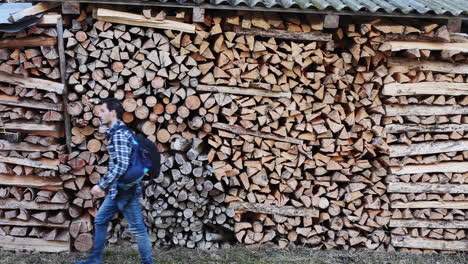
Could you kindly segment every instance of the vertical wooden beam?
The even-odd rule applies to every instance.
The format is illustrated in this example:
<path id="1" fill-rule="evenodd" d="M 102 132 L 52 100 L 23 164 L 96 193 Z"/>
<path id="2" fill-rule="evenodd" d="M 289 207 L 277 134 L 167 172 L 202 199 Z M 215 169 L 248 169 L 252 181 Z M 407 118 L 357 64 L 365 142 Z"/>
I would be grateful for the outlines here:
<path id="1" fill-rule="evenodd" d="M 325 14 L 324 23 L 324 28 L 338 28 L 339 24 L 339 15 L 335 15 L 330 14 L 326 15 Z"/>
<path id="2" fill-rule="evenodd" d="M 461 31 L 462 21 L 462 19 L 449 19 L 447 22 L 447 27 L 449 32 L 453 33 L 457 33 Z"/>
<path id="3" fill-rule="evenodd" d="M 65 131 L 67 149 L 70 154 L 72 152 L 71 145 L 71 122 L 70 117 L 67 110 L 68 100 L 68 90 L 65 73 L 66 69 L 65 64 L 66 66 L 66 61 L 64 49 L 63 28 L 63 20 L 61 16 L 57 20 L 57 36 L 59 56 L 60 62 L 60 66 L 61 80 L 64 85 L 64 89 L 62 94 L 64 107 L 63 108 L 64 115 Z"/>
<path id="4" fill-rule="evenodd" d="M 192 16 L 192 21 L 194 22 L 198 22 L 202 23 L 204 22 L 205 14 L 205 9 L 203 8 L 197 7 L 193 7 Z"/>
<path id="5" fill-rule="evenodd" d="M 80 3 L 78 2 L 63 2 L 62 5 L 62 14 L 80 14 Z"/>

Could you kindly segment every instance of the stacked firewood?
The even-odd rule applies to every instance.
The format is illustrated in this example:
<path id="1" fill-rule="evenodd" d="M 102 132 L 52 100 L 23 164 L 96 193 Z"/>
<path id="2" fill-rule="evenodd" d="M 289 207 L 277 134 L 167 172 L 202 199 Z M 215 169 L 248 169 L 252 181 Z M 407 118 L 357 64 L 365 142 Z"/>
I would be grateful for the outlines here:
<path id="1" fill-rule="evenodd" d="M 207 163 L 207 157 L 203 150 L 203 140 L 211 129 L 206 123 L 207 109 L 203 107 L 196 89 L 200 73 L 197 61 L 192 57 L 195 26 L 177 21 L 184 20 L 184 12 L 175 14 L 170 23 L 181 25 L 183 32 L 144 27 L 131 26 L 121 23 L 105 22 L 116 13 L 119 19 L 129 13 L 102 9 L 96 9 L 97 20 L 89 18 L 81 21 L 71 21 L 74 26 L 64 32 L 67 60 L 67 82 L 70 92 L 68 96 L 70 103 L 67 108 L 72 120 L 72 144 L 74 151 L 68 164 L 73 170 L 66 187 L 75 191 L 73 219 L 77 222 L 73 229 L 72 237 L 84 237 L 74 246 L 80 250 L 86 250 L 84 235 L 90 242 L 92 227 L 88 224 L 102 200 L 93 200 L 89 190 L 106 173 L 108 157 L 106 153 L 105 128 L 101 124 L 98 116 L 100 103 L 103 98 L 114 97 L 121 100 L 125 111 L 122 119 L 128 126 L 157 144 L 158 150 L 164 154 L 164 172 L 145 187 L 145 214 L 153 242 L 158 245 L 172 244 L 206 248 L 223 246 L 223 243 L 214 242 L 217 229 L 208 225 L 232 227 L 228 220 L 234 212 L 219 205 L 224 199 L 222 185 L 212 182 L 212 169 Z M 120 238 L 128 237 L 127 223 L 118 218 L 112 222 L 109 242 L 115 242 Z M 84 221 L 84 226 L 77 224 Z"/>
<path id="2" fill-rule="evenodd" d="M 387 178 L 389 195 L 392 209 L 392 219 L 389 224 L 392 236 L 392 245 L 405 250 L 431 252 L 436 250 L 447 251 L 466 250 L 466 241 L 468 225 L 468 181 L 467 177 L 468 167 L 468 97 L 467 60 L 468 44 L 459 41 L 459 36 L 445 34 L 447 43 L 441 43 L 440 35 L 446 31 L 445 27 L 431 24 L 419 29 L 425 33 L 414 37 L 419 42 L 401 41 L 388 41 L 382 45 L 381 49 L 392 51 L 388 62 L 389 74 L 382 91 L 383 101 L 386 106 L 385 130 L 388 134 L 387 141 L 390 145 L 390 174 Z"/>
<path id="3" fill-rule="evenodd" d="M 170 153 L 166 152 L 162 162 L 161 175 L 146 184 L 142 202 L 145 216 L 151 239 L 156 246 L 171 245 L 178 245 L 193 248 L 201 248 L 205 249 L 229 246 L 230 240 L 220 241 L 226 238 L 226 233 L 232 229 L 232 219 L 235 210 L 223 208 L 225 194 L 221 183 L 214 184 L 212 180 L 212 169 L 207 163 L 207 155 L 203 153 L 203 143 L 201 139 L 188 140 L 184 139 L 175 139 L 170 146 Z M 112 227 L 110 242 L 116 242 L 121 237 L 131 237 L 126 223 L 115 221 Z"/>
<path id="4" fill-rule="evenodd" d="M 63 188 L 63 181 L 60 176 L 67 173 L 70 168 L 62 163 L 67 159 L 64 136 L 64 123 L 62 95 L 64 87 L 60 80 L 59 56 L 57 50 L 57 32 L 55 28 L 45 28 L 37 26 L 17 33 L 3 33 L 0 42 L 0 121 L 2 130 L 0 134 L 0 243 L 2 248 L 18 250 L 37 250 L 53 252 L 68 251 L 70 240 L 69 232 L 70 218 L 67 210 L 70 197 Z"/>
<path id="5" fill-rule="evenodd" d="M 244 16 L 207 17 L 204 24 L 198 26 L 202 38 L 197 47 L 204 62 L 199 66 L 203 76 L 197 89 L 201 92 L 202 103 L 215 117 L 212 126 L 215 130 L 209 139 L 211 149 L 208 155 L 216 177 L 226 187 L 226 201 L 235 212 L 235 235 L 238 241 L 245 244 L 273 243 L 281 247 L 304 244 L 316 247 L 351 247 L 384 248 L 391 242 L 383 228 L 390 220 L 390 202 L 384 181 L 388 159 L 382 120 L 385 113 L 378 94 L 384 77 L 379 71 L 385 62 L 383 53 L 375 50 L 374 44 L 365 34 L 382 35 L 378 30 L 366 31 L 352 24 L 343 29 L 339 28 L 328 34 L 321 19 L 306 17 L 270 14 L 250 16 L 248 12 Z M 345 45 L 347 41 L 352 41 L 353 45 Z M 332 42 L 332 33 L 337 37 Z"/>

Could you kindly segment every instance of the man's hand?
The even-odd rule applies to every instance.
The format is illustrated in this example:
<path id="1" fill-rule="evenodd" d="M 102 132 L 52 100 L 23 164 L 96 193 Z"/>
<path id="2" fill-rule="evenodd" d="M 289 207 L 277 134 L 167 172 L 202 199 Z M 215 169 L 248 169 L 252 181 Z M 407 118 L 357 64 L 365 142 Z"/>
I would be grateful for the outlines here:
<path id="1" fill-rule="evenodd" d="M 91 194 L 97 198 L 105 196 L 105 191 L 100 188 L 99 185 L 95 185 L 91 190 Z"/>

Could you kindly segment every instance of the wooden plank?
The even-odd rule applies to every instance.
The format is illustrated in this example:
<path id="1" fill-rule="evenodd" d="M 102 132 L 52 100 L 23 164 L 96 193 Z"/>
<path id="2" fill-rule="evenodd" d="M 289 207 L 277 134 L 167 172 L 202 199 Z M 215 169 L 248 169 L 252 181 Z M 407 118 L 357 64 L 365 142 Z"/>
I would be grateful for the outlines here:
<path id="1" fill-rule="evenodd" d="M 56 25 L 57 23 L 58 18 L 62 16 L 58 14 L 46 14 L 42 16 L 42 17 L 39 21 L 37 25 L 45 26 L 50 25 L 48 26 Z"/>
<path id="2" fill-rule="evenodd" d="M 413 228 L 439 228 L 462 229 L 468 229 L 468 221 L 456 220 L 435 220 L 419 219 L 415 220 L 409 219 L 391 219 L 389 225 L 390 227 Z"/>
<path id="3" fill-rule="evenodd" d="M 4 72 L 0 72 L 0 82 L 4 82 L 20 86 L 27 88 L 33 88 L 46 91 L 53 92 L 60 94 L 62 94 L 64 85 L 61 83 L 54 82 L 37 78 L 25 77 L 20 75 L 16 75 L 10 74 Z"/>
<path id="4" fill-rule="evenodd" d="M 399 175 L 409 174 L 430 173 L 438 172 L 447 173 L 461 173 L 468 172 L 468 162 L 442 162 L 435 164 L 429 164 L 407 165 L 400 167 L 394 166 L 390 167 L 392 174 Z"/>
<path id="5" fill-rule="evenodd" d="M 39 109 L 45 110 L 62 111 L 62 105 L 58 104 L 42 102 L 34 100 L 24 99 L 19 97 L 6 95 L 0 95 L 0 104 L 17 107 L 21 107 Z"/>
<path id="6" fill-rule="evenodd" d="M 272 37 L 280 39 L 285 39 L 299 41 L 332 41 L 332 35 L 328 33 L 316 32 L 318 31 L 312 32 L 296 32 L 284 30 L 270 29 L 267 30 L 258 28 L 244 28 L 238 26 L 234 27 L 234 32 L 239 35 L 253 35 L 261 37 L 266 37 L 270 38 Z"/>
<path id="7" fill-rule="evenodd" d="M 468 131 L 468 124 L 439 124 L 431 125 L 411 124 L 390 124 L 385 126 L 386 133 L 395 133 L 418 132 L 443 132 L 464 131 Z"/>
<path id="8" fill-rule="evenodd" d="M 68 106 L 68 88 L 66 78 L 66 63 L 63 33 L 63 20 L 60 16 L 57 21 L 58 46 L 60 65 L 61 81 L 63 85 L 63 91 L 62 100 L 64 105 Z M 64 121 L 65 132 L 66 144 L 68 153 L 72 153 L 72 143 L 71 136 L 72 138 L 70 116 L 66 108 L 63 109 Z M 79 3 L 78 6 L 79 8 Z"/>
<path id="9" fill-rule="evenodd" d="M 425 183 L 415 183 L 393 182 L 388 183 L 387 191 L 391 193 L 442 193 L 461 194 L 468 193 L 468 184 L 447 184 Z"/>
<path id="10" fill-rule="evenodd" d="M 31 167 L 38 168 L 56 170 L 58 170 L 58 166 L 61 162 L 57 159 L 49 159 L 43 158 L 36 160 L 32 160 L 24 158 L 8 157 L 6 157 L 0 156 L 0 162 L 8 163 L 13 164 Z"/>
<path id="11" fill-rule="evenodd" d="M 391 67 L 392 66 L 405 66 L 410 69 L 414 69 L 424 71 L 431 71 L 449 73 L 466 74 L 468 71 L 468 64 L 462 63 L 454 63 L 435 61 L 430 61 L 410 59 L 400 58 L 389 58 L 387 65 Z"/>
<path id="12" fill-rule="evenodd" d="M 412 237 L 408 236 L 400 236 L 392 235 L 391 243 L 395 247 L 411 248 L 424 249 L 444 250 L 455 251 L 468 251 L 468 239 L 458 240 L 441 240 L 437 239 L 417 238 Z"/>
<path id="13" fill-rule="evenodd" d="M 468 201 L 412 201 L 408 202 L 392 202 L 391 205 L 392 208 L 407 209 L 426 209 L 430 208 L 439 209 L 468 209 Z"/>
<path id="14" fill-rule="evenodd" d="M 415 155 L 422 155 L 449 152 L 464 151 L 468 150 L 468 140 L 452 140 L 454 141 L 429 142 L 419 143 L 415 143 L 410 145 L 400 144 L 394 144 L 390 145 L 390 157 L 401 157 Z"/>
<path id="15" fill-rule="evenodd" d="M 11 22 L 15 22 L 25 17 L 35 15 L 46 11 L 54 8 L 60 6 L 60 3 L 54 2 L 44 2 L 33 6 L 29 8 L 24 9 L 11 15 L 10 20 Z"/>
<path id="16" fill-rule="evenodd" d="M 61 224 L 57 224 L 48 222 L 44 222 L 36 220 L 37 219 L 32 219 L 25 221 L 17 219 L 0 219 L 0 225 L 20 226 L 37 227 L 59 228 L 62 228 L 66 229 L 69 227 L 70 221 L 65 221 L 65 222 Z"/>
<path id="17" fill-rule="evenodd" d="M 108 22 L 124 24 L 136 26 L 150 27 L 155 28 L 166 29 L 185 32 L 190 33 L 195 33 L 195 25 L 164 19 L 166 20 L 154 20 L 148 19 L 142 15 L 135 14 L 102 8 L 97 8 L 96 19 Z"/>
<path id="18" fill-rule="evenodd" d="M 239 202 L 229 202 L 229 208 L 236 210 L 247 211 L 252 212 L 269 214 L 278 215 L 292 216 L 311 217 L 319 217 L 319 211 L 315 209 L 307 208 L 298 208 L 291 206 L 280 206 L 264 204 L 255 203 Z"/>
<path id="19" fill-rule="evenodd" d="M 7 250 L 22 250 L 44 252 L 52 252 L 50 253 L 66 252 L 70 251 L 70 241 L 48 241 L 43 239 L 35 238 L 30 238 L 7 236 L 0 236 L 0 248 Z"/>
<path id="20" fill-rule="evenodd" d="M 37 151 L 42 152 L 53 151 L 57 151 L 58 145 L 43 146 L 41 145 L 32 144 L 24 142 L 16 143 L 12 143 L 5 140 L 0 140 L 0 150 L 11 150 L 22 151 L 33 152 Z"/>
<path id="21" fill-rule="evenodd" d="M 0 174 L 0 181 L 2 185 L 10 186 L 25 187 L 37 188 L 38 189 L 54 191 L 59 191 L 63 190 L 63 182 L 60 178 L 52 177 L 43 177 L 32 175 L 19 176 L 15 175 Z"/>
<path id="22" fill-rule="evenodd" d="M 439 82 L 422 82 L 418 83 L 393 83 L 385 84 L 382 91 L 382 94 L 388 96 L 416 95 L 457 95 L 455 96 L 464 95 L 468 95 L 468 83 L 461 83 Z M 468 43 L 465 44 L 468 45 Z"/>
<path id="23" fill-rule="evenodd" d="M 238 87 L 222 86 L 199 85 L 195 89 L 199 91 L 223 93 L 254 96 L 259 96 L 279 98 L 291 98 L 291 92 L 277 92 L 260 89 Z"/>
<path id="24" fill-rule="evenodd" d="M 11 199 L 0 199 L 0 209 L 16 209 L 37 210 L 61 210 L 68 209 L 68 204 L 48 203 L 37 203 L 33 201 L 18 201 L 13 198 L 9 198 Z"/>
<path id="25" fill-rule="evenodd" d="M 38 131 L 53 132 L 59 130 L 60 127 L 55 123 L 43 123 L 25 122 L 21 122 L 17 121 L 19 122 L 10 122 L 2 124 L 2 128 L 7 130 L 11 130 L 32 131 Z"/>
<path id="26" fill-rule="evenodd" d="M 386 43 L 391 44 L 391 51 L 397 51 L 409 49 L 414 49 L 435 50 L 444 50 L 453 51 L 468 52 L 468 43 L 451 43 L 429 42 L 406 41 L 405 41 L 390 41 Z"/>
<path id="27" fill-rule="evenodd" d="M 439 106 L 429 105 L 398 105 L 392 104 L 385 106 L 386 115 L 389 116 L 412 116 L 410 115 L 419 116 L 446 115 L 464 114 L 468 114 L 468 106 L 456 105 Z"/>
<path id="28" fill-rule="evenodd" d="M 238 126 L 234 126 L 226 124 L 220 123 L 214 123 L 213 126 L 215 128 L 224 130 L 229 131 L 233 133 L 240 134 L 245 134 L 274 140 L 279 141 L 288 142 L 290 143 L 302 145 L 303 141 L 301 140 L 289 137 L 283 137 L 274 135 L 269 133 L 265 133 L 257 131 L 254 131 L 248 130 Z"/>
<path id="29" fill-rule="evenodd" d="M 57 39 L 56 38 L 48 37 L 36 36 L 36 37 L 14 38 L 9 38 L 0 40 L 0 48 L 12 48 L 27 47 L 48 46 L 52 46 L 56 45 L 57 41 Z"/>

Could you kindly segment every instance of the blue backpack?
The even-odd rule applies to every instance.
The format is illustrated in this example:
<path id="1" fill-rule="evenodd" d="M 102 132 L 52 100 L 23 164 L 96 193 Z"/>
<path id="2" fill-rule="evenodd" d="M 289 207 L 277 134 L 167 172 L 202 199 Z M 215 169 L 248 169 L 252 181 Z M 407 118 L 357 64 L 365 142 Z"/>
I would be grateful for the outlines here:
<path id="1" fill-rule="evenodd" d="M 160 154 L 157 149 L 155 144 L 143 136 L 137 136 L 124 125 L 121 126 L 116 129 L 127 129 L 132 135 L 132 151 L 129 166 L 125 174 L 118 179 L 118 188 L 122 190 L 129 190 L 137 184 L 145 180 L 151 180 L 159 175 L 160 167 Z"/>

